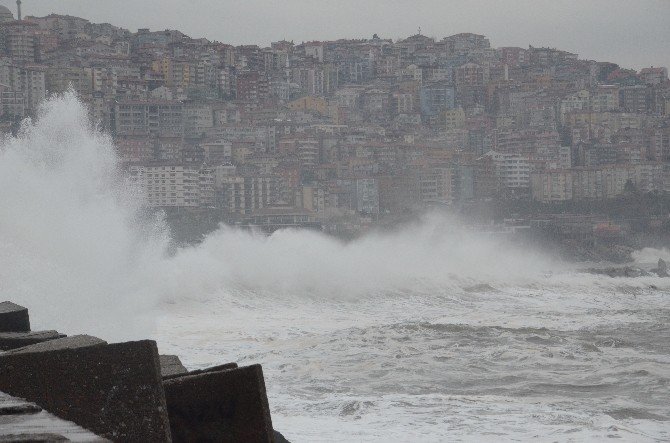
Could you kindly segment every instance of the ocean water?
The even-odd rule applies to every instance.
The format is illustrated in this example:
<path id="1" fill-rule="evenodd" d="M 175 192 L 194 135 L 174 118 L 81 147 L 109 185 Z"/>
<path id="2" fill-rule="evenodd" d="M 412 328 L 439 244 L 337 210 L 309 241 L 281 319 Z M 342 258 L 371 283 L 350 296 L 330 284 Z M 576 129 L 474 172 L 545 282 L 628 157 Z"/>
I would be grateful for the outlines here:
<path id="1" fill-rule="evenodd" d="M 431 214 L 414 224 L 347 243 L 310 231 L 283 230 L 269 236 L 222 227 L 198 245 L 174 250 L 164 222 L 143 210 L 143 196 L 121 173 L 111 140 L 86 120 L 86 111 L 71 93 L 48 101 L 36 122 L 25 122 L 19 137 L 6 139 L 0 148 L 0 297 L 28 306 L 34 328 L 58 329 L 66 333 L 90 333 L 112 341 L 150 337 L 157 340 L 161 353 L 176 353 L 192 369 L 233 361 L 263 364 L 274 426 L 293 442 L 336 441 L 422 442 L 441 441 L 670 441 L 670 280 L 656 277 L 612 278 L 582 273 L 579 265 L 554 260 L 552 253 L 509 244 L 474 233 L 448 214 Z M 640 267 L 652 268 L 659 257 L 670 258 L 669 250 L 644 249 L 632 255 Z"/>
<path id="2" fill-rule="evenodd" d="M 263 364 L 275 426 L 293 441 L 599 441 L 612 437 L 627 441 L 667 441 L 670 437 L 670 336 L 667 282 L 662 286 L 659 278 L 611 279 L 567 272 L 520 286 L 495 282 L 483 288 L 425 287 L 415 290 L 386 290 L 355 299 L 337 299 L 241 290 L 184 305 L 180 302 L 165 307 L 158 326 L 161 349 L 182 355 L 187 366 L 198 368 L 226 361 Z"/>

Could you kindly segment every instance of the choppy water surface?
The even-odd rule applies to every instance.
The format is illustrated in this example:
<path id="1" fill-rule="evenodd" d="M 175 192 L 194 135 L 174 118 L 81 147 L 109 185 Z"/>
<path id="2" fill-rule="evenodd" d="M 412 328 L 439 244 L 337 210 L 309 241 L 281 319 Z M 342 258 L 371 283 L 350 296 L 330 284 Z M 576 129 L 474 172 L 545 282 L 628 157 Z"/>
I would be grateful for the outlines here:
<path id="1" fill-rule="evenodd" d="M 502 287 L 479 291 L 434 288 L 418 292 L 386 293 L 356 301 L 333 301 L 295 297 L 238 293 L 225 298 L 168 307 L 159 324 L 160 346 L 183 356 L 186 365 L 196 368 L 226 361 L 263 363 L 275 426 L 295 441 L 505 441 L 517 440 L 578 441 L 617 438 L 627 441 L 670 441 L 670 313 L 667 288 L 656 279 L 613 279 L 568 273 L 528 287 Z M 660 290 L 648 289 L 654 283 Z"/>
<path id="2" fill-rule="evenodd" d="M 550 251 L 535 251 L 481 237 L 446 214 L 434 214 L 413 225 L 346 243 L 309 231 L 280 231 L 268 237 L 223 227 L 196 246 L 171 250 L 169 233 L 162 221 L 147 215 L 142 194 L 125 178 L 111 140 L 87 121 L 86 111 L 71 93 L 47 101 L 35 122 L 25 121 L 19 136 L 1 141 L 0 155 L 0 298 L 28 306 L 34 328 L 97 335 L 110 341 L 156 337 L 161 353 L 177 353 L 191 369 L 235 360 L 241 364 L 262 363 L 275 426 L 294 442 L 333 441 L 578 441 L 617 438 L 627 441 L 670 441 L 670 278 L 612 278 L 580 273 L 573 266 L 552 260 Z M 633 255 L 640 265 L 650 268 L 660 256 L 668 259 L 669 251 L 646 249 Z"/>

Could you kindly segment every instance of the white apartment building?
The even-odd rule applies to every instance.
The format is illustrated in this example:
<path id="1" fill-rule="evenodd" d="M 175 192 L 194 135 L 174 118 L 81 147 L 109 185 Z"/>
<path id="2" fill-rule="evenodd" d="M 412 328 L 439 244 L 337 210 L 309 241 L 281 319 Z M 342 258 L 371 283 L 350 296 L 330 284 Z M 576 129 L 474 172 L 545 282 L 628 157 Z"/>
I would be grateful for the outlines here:
<path id="1" fill-rule="evenodd" d="M 46 98 L 45 75 L 45 68 L 41 66 L 25 66 L 20 70 L 21 88 L 24 94 L 26 111 L 31 112 L 36 112 L 41 102 Z"/>
<path id="2" fill-rule="evenodd" d="M 147 200 L 147 205 L 151 207 L 189 207 L 212 206 L 214 202 L 214 177 L 212 168 L 204 168 L 198 165 L 168 165 L 164 164 L 158 165 L 139 164 L 130 166 L 130 177 L 145 193 Z"/>
<path id="3" fill-rule="evenodd" d="M 495 167 L 496 177 L 501 185 L 509 190 L 519 192 L 525 192 L 530 186 L 530 178 L 531 166 L 528 157 L 524 155 L 515 153 L 501 153 L 493 151 L 489 151 L 485 156 L 491 156 Z"/>
<path id="4" fill-rule="evenodd" d="M 364 179 L 357 179 L 353 181 L 354 189 L 354 203 L 357 211 L 366 214 L 379 214 L 379 196 L 377 180 L 372 178 L 366 178 Z"/>
<path id="5" fill-rule="evenodd" d="M 0 61 L 0 84 L 5 86 L 4 90 L 20 93 L 24 101 L 23 103 L 24 111 L 31 113 L 36 111 L 41 103 L 46 97 L 45 74 L 46 67 L 34 65 L 17 66 L 7 59 Z"/>

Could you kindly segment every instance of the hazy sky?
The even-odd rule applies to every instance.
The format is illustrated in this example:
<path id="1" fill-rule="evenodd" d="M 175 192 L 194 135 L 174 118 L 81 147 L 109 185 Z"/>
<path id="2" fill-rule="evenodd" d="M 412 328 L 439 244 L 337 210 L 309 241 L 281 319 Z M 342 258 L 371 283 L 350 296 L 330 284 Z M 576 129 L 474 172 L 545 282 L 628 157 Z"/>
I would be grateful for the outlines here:
<path id="1" fill-rule="evenodd" d="M 108 22 L 134 31 L 140 27 L 148 27 L 153 30 L 178 29 L 193 37 L 203 37 L 233 44 L 253 43 L 263 45 L 276 40 L 284 39 L 297 41 L 335 39 L 345 37 L 371 37 L 374 32 L 382 37 L 395 39 L 416 33 L 419 27 L 423 34 L 439 38 L 458 32 L 473 32 L 488 35 L 493 46 L 549 46 L 576 52 L 583 58 L 615 62 L 627 67 L 670 66 L 670 0 L 317 0 L 23 0 L 23 15 L 44 15 L 55 13 L 77 15 L 95 22 Z M 13 0 L 0 0 L 0 4 L 7 6 L 15 13 L 16 6 Z"/>

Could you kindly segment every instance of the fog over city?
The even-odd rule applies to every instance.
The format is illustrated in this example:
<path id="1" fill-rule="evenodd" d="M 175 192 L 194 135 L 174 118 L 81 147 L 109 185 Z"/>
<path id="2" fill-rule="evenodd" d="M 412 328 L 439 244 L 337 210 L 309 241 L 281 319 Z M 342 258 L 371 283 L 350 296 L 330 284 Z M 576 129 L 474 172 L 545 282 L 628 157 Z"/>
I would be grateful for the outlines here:
<path id="1" fill-rule="evenodd" d="M 472 32 L 487 35 L 495 46 L 543 46 L 556 47 L 580 54 L 584 58 L 615 62 L 623 66 L 637 69 L 653 65 L 670 66 L 670 56 L 667 49 L 670 33 L 667 20 L 670 15 L 670 2 L 663 0 L 628 1 L 624 0 L 516 0 L 510 1 L 464 0 L 374 0 L 361 2 L 357 0 L 320 1 L 310 0 L 269 1 L 254 0 L 194 0 L 24 0 L 24 15 L 68 14 L 87 18 L 95 22 L 107 22 L 134 30 L 145 27 L 153 30 L 178 29 L 194 37 L 203 37 L 232 44 L 253 44 L 266 45 L 281 38 L 297 42 L 313 40 L 332 40 L 340 38 L 369 38 L 374 32 L 383 38 L 397 39 L 416 33 L 419 28 L 424 35 L 440 38 L 461 32 Z M 15 1 L 1 0 L 0 4 L 15 10 Z"/>

